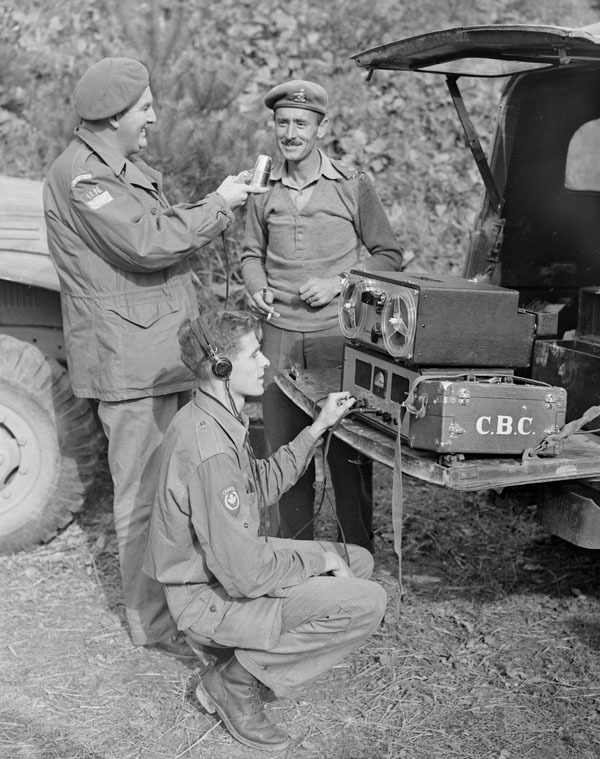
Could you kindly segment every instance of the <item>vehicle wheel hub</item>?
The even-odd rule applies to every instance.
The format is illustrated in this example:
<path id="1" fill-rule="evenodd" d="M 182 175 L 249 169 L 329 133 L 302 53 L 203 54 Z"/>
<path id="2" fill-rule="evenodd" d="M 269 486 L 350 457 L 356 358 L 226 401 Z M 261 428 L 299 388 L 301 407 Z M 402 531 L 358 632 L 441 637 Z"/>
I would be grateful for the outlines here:
<path id="1" fill-rule="evenodd" d="M 13 410 L 4 405 L 0 404 L 0 507 L 9 500 L 13 504 L 19 502 L 27 493 L 33 480 L 37 477 L 40 459 L 40 452 L 34 432 L 23 418 Z"/>

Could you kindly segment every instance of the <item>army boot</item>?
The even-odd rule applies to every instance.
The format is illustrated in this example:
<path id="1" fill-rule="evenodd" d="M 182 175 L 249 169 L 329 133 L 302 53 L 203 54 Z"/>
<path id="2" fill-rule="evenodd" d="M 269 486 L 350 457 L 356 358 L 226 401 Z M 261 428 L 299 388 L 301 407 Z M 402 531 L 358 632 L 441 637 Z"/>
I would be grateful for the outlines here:
<path id="1" fill-rule="evenodd" d="M 283 749 L 289 744 L 289 735 L 270 721 L 264 711 L 264 705 L 260 697 L 257 679 L 241 666 L 234 656 L 225 663 L 216 665 L 203 674 L 195 693 L 202 707 L 211 714 L 217 712 L 233 736 L 242 743 L 256 749 L 267 751 L 278 751 Z"/>

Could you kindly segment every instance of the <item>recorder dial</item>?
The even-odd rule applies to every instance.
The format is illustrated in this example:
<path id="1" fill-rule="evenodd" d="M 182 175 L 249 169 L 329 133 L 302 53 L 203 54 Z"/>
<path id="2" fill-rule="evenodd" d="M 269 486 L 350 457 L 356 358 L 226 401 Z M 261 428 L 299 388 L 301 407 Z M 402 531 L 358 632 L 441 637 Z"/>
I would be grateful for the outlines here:
<path id="1" fill-rule="evenodd" d="M 417 313 L 416 292 L 410 288 L 400 287 L 387 301 L 384 306 L 381 318 L 383 342 L 388 353 L 394 357 L 410 358 L 414 351 L 414 342 L 416 330 L 416 317 Z"/>
<path id="2" fill-rule="evenodd" d="M 360 277 L 351 274 L 345 281 L 341 290 L 338 306 L 338 315 L 340 327 L 344 336 L 348 338 L 355 338 L 361 333 L 364 327 L 367 316 L 367 307 L 363 300 L 363 294 L 366 288 L 365 281 Z"/>

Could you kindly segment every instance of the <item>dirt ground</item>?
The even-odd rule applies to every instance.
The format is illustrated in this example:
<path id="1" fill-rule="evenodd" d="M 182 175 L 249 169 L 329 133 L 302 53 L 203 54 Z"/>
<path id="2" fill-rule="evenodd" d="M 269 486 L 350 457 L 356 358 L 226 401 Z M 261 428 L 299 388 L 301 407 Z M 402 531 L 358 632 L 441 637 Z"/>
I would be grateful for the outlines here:
<path id="1" fill-rule="evenodd" d="M 486 494 L 452 493 L 405 477 L 403 596 L 399 599 L 398 562 L 394 553 L 390 513 L 390 471 L 377 464 L 376 578 L 388 590 L 389 604 L 384 625 L 368 644 L 312 687 L 300 702 L 273 702 L 266 708 L 291 731 L 292 745 L 282 756 L 298 759 L 455 759 L 591 759 L 600 756 L 600 554 L 554 540 L 538 527 L 530 510 L 518 512 L 494 504 Z M 124 623 L 110 507 L 111 489 L 104 466 L 88 508 L 56 540 L 32 552 L 0 558 L 0 757 L 8 759 L 239 759 L 264 755 L 235 743 L 217 718 L 204 714 L 192 695 L 199 670 L 162 654 L 131 646 Z M 320 525 L 321 535 L 329 535 L 332 521 L 325 516 Z"/>

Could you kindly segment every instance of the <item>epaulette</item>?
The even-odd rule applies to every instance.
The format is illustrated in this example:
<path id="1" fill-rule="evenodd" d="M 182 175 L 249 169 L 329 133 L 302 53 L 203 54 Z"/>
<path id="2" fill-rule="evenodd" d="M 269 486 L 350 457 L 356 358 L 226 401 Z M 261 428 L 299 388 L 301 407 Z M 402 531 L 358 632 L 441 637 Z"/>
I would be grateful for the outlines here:
<path id="1" fill-rule="evenodd" d="M 203 462 L 217 455 L 226 452 L 222 438 L 217 433 L 213 425 L 202 420 L 197 422 L 195 430 L 196 434 L 196 440 L 201 461 Z"/>
<path id="2" fill-rule="evenodd" d="M 365 172 L 361 170 L 351 166 L 349 166 L 340 161 L 336 159 L 330 159 L 332 164 L 336 170 L 340 172 L 346 179 L 362 179 L 366 177 Z"/>

